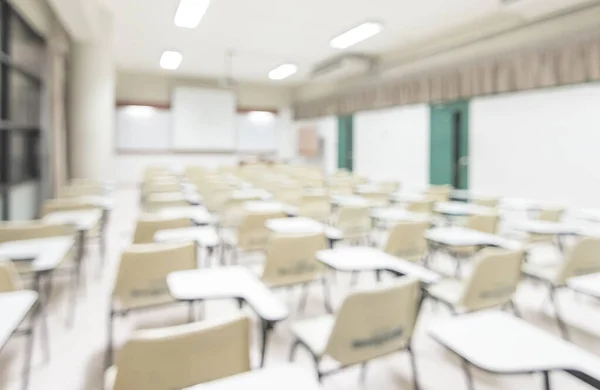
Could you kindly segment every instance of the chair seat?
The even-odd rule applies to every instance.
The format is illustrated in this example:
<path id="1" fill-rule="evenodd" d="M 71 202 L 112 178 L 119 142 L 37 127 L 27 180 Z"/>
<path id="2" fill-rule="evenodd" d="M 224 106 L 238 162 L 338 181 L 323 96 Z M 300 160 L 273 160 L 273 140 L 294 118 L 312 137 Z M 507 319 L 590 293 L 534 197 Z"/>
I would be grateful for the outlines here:
<path id="1" fill-rule="evenodd" d="M 522 266 L 522 272 L 527 275 L 544 281 L 553 282 L 557 274 L 558 269 L 558 265 L 539 264 L 531 263 L 527 263 Z"/>
<path id="2" fill-rule="evenodd" d="M 128 310 L 145 308 L 149 307 L 165 305 L 170 304 L 179 303 L 180 301 L 176 300 L 168 295 L 158 295 L 156 296 L 152 296 L 138 297 L 130 299 L 125 302 L 121 301 L 115 301 L 114 305 L 115 309 L 122 310 Z"/>
<path id="3" fill-rule="evenodd" d="M 292 331 L 299 340 L 303 343 L 317 356 L 321 357 L 326 349 L 328 340 L 334 325 L 335 319 L 334 315 L 326 315 L 311 319 L 300 321 L 292 325 Z"/>
<path id="4" fill-rule="evenodd" d="M 435 298 L 439 300 L 447 303 L 455 307 L 459 303 L 464 288 L 462 282 L 458 280 L 450 279 L 446 279 L 428 288 L 428 294 Z"/>

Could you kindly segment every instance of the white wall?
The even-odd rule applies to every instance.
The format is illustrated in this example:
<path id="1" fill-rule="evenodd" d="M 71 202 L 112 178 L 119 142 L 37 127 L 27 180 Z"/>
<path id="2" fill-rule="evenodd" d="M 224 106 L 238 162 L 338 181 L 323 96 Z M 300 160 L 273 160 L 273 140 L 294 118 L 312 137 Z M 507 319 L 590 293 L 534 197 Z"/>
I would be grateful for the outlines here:
<path id="1" fill-rule="evenodd" d="M 579 207 L 600 206 L 600 83 L 476 99 L 472 101 L 470 109 L 470 186 L 475 192 L 522 197 L 558 202 L 567 206 Z"/>
<path id="2" fill-rule="evenodd" d="M 116 97 L 118 102 L 126 102 L 132 104 L 170 104 L 174 86 L 203 87 L 219 87 L 218 80 L 183 77 L 177 77 L 166 74 L 135 73 L 120 71 L 117 75 Z M 289 108 L 291 101 L 291 89 L 283 87 L 262 84 L 242 83 L 237 87 L 237 97 L 238 107 L 249 109 L 279 109 L 277 144 L 277 156 L 282 159 L 292 159 L 296 157 L 295 129 L 292 123 L 292 114 Z M 144 168 L 149 165 L 160 164 L 179 166 L 190 164 L 213 166 L 224 164 L 234 164 L 244 152 L 227 154 L 213 154 L 209 153 L 195 154 L 116 154 L 116 180 L 122 182 L 134 182 L 138 181 Z"/>
<path id="3" fill-rule="evenodd" d="M 356 113 L 354 117 L 354 170 L 357 174 L 366 176 L 375 180 L 397 180 L 401 182 L 404 188 L 416 188 L 427 187 L 429 180 L 429 146 L 430 118 L 429 107 L 425 105 L 414 105 L 389 109 Z"/>
<path id="4" fill-rule="evenodd" d="M 300 128 L 315 126 L 319 135 L 323 140 L 324 145 L 323 146 L 322 166 L 325 172 L 330 174 L 336 171 L 338 166 L 338 128 L 337 117 L 333 116 L 329 116 L 302 121 L 298 121 L 294 123 L 295 147 L 297 149 L 297 133 Z M 294 152 L 297 154 L 297 150 Z"/>

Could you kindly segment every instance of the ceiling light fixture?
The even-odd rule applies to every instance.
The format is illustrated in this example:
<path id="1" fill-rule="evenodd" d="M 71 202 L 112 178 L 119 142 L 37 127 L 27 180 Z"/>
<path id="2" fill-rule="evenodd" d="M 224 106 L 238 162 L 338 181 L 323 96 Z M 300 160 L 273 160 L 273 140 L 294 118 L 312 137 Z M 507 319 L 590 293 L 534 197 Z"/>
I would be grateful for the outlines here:
<path id="1" fill-rule="evenodd" d="M 330 41 L 330 45 L 335 48 L 344 49 L 356 44 L 369 38 L 379 33 L 383 28 L 381 23 L 373 22 L 366 22 L 334 38 Z"/>
<path id="2" fill-rule="evenodd" d="M 183 28 L 196 28 L 199 24 L 207 10 L 211 0 L 181 0 L 175 15 L 174 22 L 176 26 Z"/>
<path id="3" fill-rule="evenodd" d="M 283 64 L 274 69 L 269 72 L 269 78 L 273 80 L 281 80 L 286 78 L 296 73 L 298 69 L 298 68 L 295 64 L 291 64 L 287 63 L 289 64 Z"/>
<path id="4" fill-rule="evenodd" d="M 132 116 L 143 118 L 146 117 L 151 117 L 155 112 L 155 108 L 150 106 L 130 105 L 132 106 L 126 106 L 125 108 L 126 112 Z"/>
<path id="5" fill-rule="evenodd" d="M 164 69 L 173 70 L 178 69 L 182 61 L 182 54 L 178 52 L 174 51 L 165 51 L 162 55 L 160 59 L 160 66 Z"/>
<path id="6" fill-rule="evenodd" d="M 257 124 L 266 124 L 272 122 L 275 118 L 275 114 L 271 112 L 267 111 L 250 111 L 247 115 L 249 120 L 254 123 Z"/>

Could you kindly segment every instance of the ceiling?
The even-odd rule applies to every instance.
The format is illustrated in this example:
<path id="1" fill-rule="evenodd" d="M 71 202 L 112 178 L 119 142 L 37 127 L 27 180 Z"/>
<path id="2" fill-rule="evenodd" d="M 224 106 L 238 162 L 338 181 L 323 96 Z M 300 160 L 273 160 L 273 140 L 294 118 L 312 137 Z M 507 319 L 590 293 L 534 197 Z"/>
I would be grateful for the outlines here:
<path id="1" fill-rule="evenodd" d="M 347 50 L 376 54 L 384 54 L 457 28 L 505 12 L 499 0 L 322 0 L 213 0 L 197 29 L 184 29 L 174 26 L 173 19 L 180 0 L 103 0 L 113 12 L 115 23 L 117 64 L 121 69 L 141 71 L 160 72 L 159 59 L 164 50 L 175 50 L 183 53 L 183 61 L 176 74 L 209 77 L 225 77 L 225 56 L 229 49 L 234 50 L 233 75 L 236 79 L 288 84 L 306 82 L 308 73 L 316 63 L 341 52 L 328 46 L 330 39 L 339 34 L 366 21 L 380 21 L 384 27 L 381 33 Z M 269 81 L 267 72 L 286 61 L 300 66 L 297 74 L 283 81 Z"/>

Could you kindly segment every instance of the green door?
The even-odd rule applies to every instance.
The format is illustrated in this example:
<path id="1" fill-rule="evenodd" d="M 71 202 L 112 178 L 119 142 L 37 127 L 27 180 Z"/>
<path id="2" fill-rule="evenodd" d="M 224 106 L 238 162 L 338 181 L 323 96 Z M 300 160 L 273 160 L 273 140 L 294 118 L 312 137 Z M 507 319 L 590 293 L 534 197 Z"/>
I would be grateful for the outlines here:
<path id="1" fill-rule="evenodd" d="M 353 169 L 353 115 L 338 116 L 338 168 L 344 168 L 350 171 Z"/>
<path id="2" fill-rule="evenodd" d="M 451 103 L 432 105 L 430 109 L 430 183 L 436 185 L 448 184 L 460 189 L 468 189 L 469 124 L 469 101 L 459 101 Z"/>

